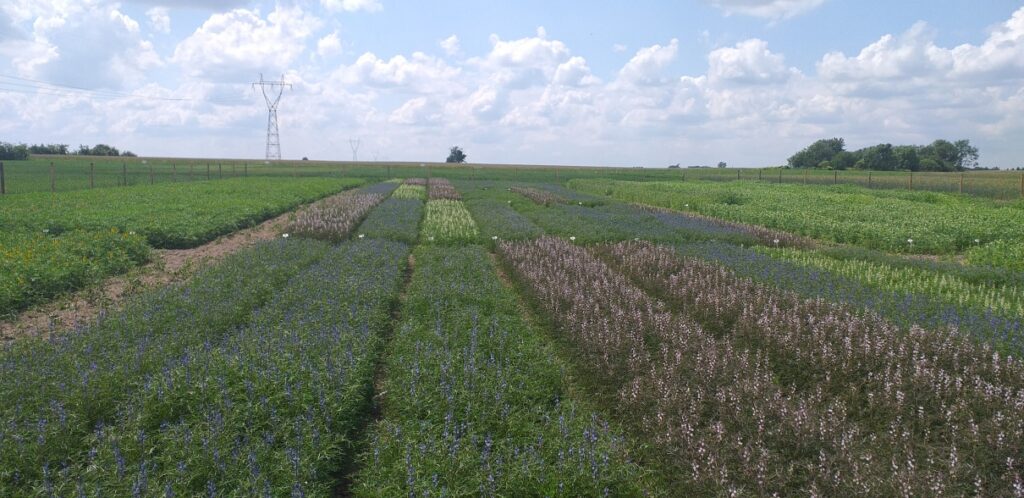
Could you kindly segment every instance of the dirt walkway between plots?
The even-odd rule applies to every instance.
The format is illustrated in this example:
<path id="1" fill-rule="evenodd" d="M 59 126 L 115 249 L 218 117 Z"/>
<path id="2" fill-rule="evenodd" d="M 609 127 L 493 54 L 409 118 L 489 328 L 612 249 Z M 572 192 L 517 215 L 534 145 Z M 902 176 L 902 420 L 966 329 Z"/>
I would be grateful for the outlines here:
<path id="1" fill-rule="evenodd" d="M 190 249 L 170 250 L 158 249 L 153 251 L 153 261 L 124 275 L 108 278 L 102 283 L 76 292 L 55 301 L 36 306 L 19 314 L 16 318 L 0 322 L 0 344 L 21 336 L 48 336 L 53 333 L 71 329 L 77 326 L 91 323 L 103 309 L 108 309 L 118 306 L 124 299 L 148 289 L 185 281 L 200 268 L 257 242 L 277 237 L 291 216 L 299 210 L 305 209 L 310 205 L 306 205 L 263 222 L 256 226 L 226 235 L 204 245 Z M 323 202 L 331 196 L 316 202 Z"/>

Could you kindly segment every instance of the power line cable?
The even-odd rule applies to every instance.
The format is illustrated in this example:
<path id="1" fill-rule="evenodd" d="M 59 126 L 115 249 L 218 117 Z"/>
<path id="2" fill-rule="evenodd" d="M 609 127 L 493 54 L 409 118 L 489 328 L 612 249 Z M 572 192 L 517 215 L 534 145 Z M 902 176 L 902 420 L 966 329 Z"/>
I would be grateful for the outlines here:
<path id="1" fill-rule="evenodd" d="M 58 84 L 45 81 L 0 74 L 0 85 L 23 87 L 17 89 L 0 87 L 0 91 L 15 93 L 51 95 L 84 95 L 95 98 L 108 99 L 138 99 L 169 102 L 197 102 L 224 105 L 235 105 L 248 104 L 248 101 L 238 100 L 231 101 L 215 99 L 161 97 L 148 95 L 142 95 L 111 90 L 98 90 L 68 85 Z M 14 80 L 16 81 L 6 81 L 2 79 Z"/>

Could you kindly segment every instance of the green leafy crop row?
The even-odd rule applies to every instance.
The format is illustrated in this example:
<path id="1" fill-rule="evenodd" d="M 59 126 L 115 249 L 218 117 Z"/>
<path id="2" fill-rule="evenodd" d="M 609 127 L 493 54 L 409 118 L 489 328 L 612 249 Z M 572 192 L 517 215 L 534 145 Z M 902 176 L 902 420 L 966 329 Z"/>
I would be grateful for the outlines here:
<path id="1" fill-rule="evenodd" d="M 783 230 L 814 238 L 893 252 L 927 254 L 953 254 L 977 245 L 997 240 L 1024 241 L 1024 212 L 1019 205 L 1001 205 L 989 200 L 928 192 L 884 191 L 848 186 L 822 186 L 778 185 L 748 182 L 711 183 L 707 182 L 630 182 L 603 180 L 574 180 L 569 182 L 570 187 L 589 193 L 609 196 L 628 202 L 639 202 L 683 211 L 692 210 L 701 214 Z"/>
<path id="2" fill-rule="evenodd" d="M 149 259 L 149 248 L 142 237 L 112 228 L 104 231 L 69 231 L 56 236 L 40 232 L 31 233 L 17 232 L 0 234 L 0 316 L 7 315 L 34 304 L 45 301 L 65 292 L 76 290 L 111 275 L 121 273 Z"/>
<path id="3" fill-rule="evenodd" d="M 360 179 L 304 179 L 240 178 L 220 181 L 164 184 L 67 192 L 58 194 L 42 193 L 17 194 L 0 198 L 0 231 L 48 231 L 54 234 L 72 230 L 107 230 L 113 228 L 142 235 L 152 246 L 160 248 L 183 248 L 196 246 L 233 231 L 250 226 L 300 205 L 363 183 Z"/>

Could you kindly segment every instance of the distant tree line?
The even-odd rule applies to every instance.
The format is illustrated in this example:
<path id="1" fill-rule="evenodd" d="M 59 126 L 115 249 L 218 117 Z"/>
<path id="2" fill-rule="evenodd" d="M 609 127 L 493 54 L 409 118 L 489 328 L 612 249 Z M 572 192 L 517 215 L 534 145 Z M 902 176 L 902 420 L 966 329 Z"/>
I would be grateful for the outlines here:
<path id="1" fill-rule="evenodd" d="M 67 144 L 36 144 L 32 145 L 8 143 L 0 141 L 0 160 L 21 160 L 28 159 L 30 154 L 57 155 L 109 156 L 126 157 L 137 157 L 130 151 L 120 151 L 115 147 L 104 144 L 98 144 L 92 147 L 80 145 L 77 151 L 72 151 Z"/>
<path id="2" fill-rule="evenodd" d="M 880 144 L 853 151 L 846 151 L 843 137 L 819 140 L 788 158 L 788 166 L 795 168 L 811 168 L 840 170 L 855 169 L 889 171 L 901 170 L 912 171 L 960 171 L 977 167 L 979 154 L 978 149 L 965 139 L 952 142 L 940 139 L 924 146 Z"/>

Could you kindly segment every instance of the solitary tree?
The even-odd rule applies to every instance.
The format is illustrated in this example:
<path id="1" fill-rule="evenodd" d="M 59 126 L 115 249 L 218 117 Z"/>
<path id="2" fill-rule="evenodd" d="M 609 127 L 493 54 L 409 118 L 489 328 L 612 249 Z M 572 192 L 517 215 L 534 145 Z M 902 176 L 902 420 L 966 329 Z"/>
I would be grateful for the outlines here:
<path id="1" fill-rule="evenodd" d="M 459 146 L 451 146 L 449 155 L 446 160 L 446 163 L 465 163 L 467 156 Z"/>
<path id="2" fill-rule="evenodd" d="M 727 167 L 727 163 L 724 161 L 720 161 L 717 165 L 718 168 L 725 168 Z"/>

